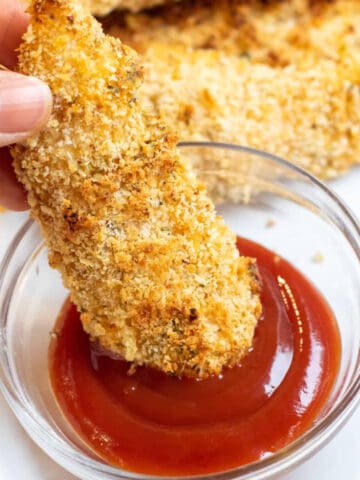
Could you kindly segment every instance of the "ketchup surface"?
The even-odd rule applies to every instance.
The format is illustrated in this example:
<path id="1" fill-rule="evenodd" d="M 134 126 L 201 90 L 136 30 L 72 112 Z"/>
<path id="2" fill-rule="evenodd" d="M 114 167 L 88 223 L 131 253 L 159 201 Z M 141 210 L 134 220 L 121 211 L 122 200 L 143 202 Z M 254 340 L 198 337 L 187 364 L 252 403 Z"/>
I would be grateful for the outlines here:
<path id="1" fill-rule="evenodd" d="M 241 254 L 257 258 L 263 285 L 262 296 L 263 314 L 256 329 L 253 347 L 238 367 L 226 370 L 219 376 L 202 381 L 174 378 L 144 367 L 138 368 L 132 376 L 128 376 L 129 364 L 94 352 L 87 336 L 83 331 L 76 308 L 67 301 L 55 326 L 56 335 L 50 344 L 49 361 L 51 382 L 55 396 L 64 414 L 79 436 L 102 458 L 109 463 L 131 471 L 142 473 L 166 475 L 189 475 L 216 472 L 240 466 L 263 458 L 288 444 L 305 432 L 313 423 L 324 405 L 337 376 L 340 356 L 340 341 L 335 319 L 328 305 L 312 284 L 290 264 L 262 246 L 240 237 L 237 244 Z"/>

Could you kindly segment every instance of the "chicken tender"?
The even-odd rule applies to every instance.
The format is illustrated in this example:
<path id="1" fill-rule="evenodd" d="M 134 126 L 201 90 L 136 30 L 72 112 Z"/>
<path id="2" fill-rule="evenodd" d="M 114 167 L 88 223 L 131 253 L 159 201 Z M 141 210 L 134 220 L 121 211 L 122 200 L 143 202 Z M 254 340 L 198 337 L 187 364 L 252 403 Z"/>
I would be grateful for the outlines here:
<path id="1" fill-rule="evenodd" d="M 105 26 L 110 35 L 119 35 L 142 54 L 145 67 L 145 79 L 141 92 L 142 98 L 156 114 L 163 116 L 171 126 L 176 126 L 181 140 L 212 140 L 247 145 L 279 155 L 323 178 L 333 178 L 346 171 L 351 165 L 360 161 L 360 112 L 359 108 L 360 80 L 360 2 L 352 0 L 317 1 L 297 0 L 264 2 L 256 0 L 219 0 L 215 1 L 195 0 L 138 14 L 115 14 L 105 20 Z M 218 171 L 223 159 L 213 157 L 210 162 L 205 157 L 199 165 L 200 169 Z M 212 190 L 225 181 L 215 173 L 206 177 Z M 236 166 L 227 165 L 229 171 Z"/>
<path id="2" fill-rule="evenodd" d="M 103 20 L 107 32 L 115 36 L 120 35 L 124 42 L 132 46 L 141 53 L 146 52 L 153 42 L 166 44 L 170 47 L 181 46 L 198 50 L 216 50 L 228 54 L 242 56 L 254 63 L 261 63 L 280 68 L 290 64 L 304 63 L 304 58 L 310 62 L 323 58 L 337 60 L 345 59 L 345 54 L 360 60 L 360 53 L 358 47 L 360 35 L 360 3 L 356 0 L 289 0 L 285 2 L 281 0 L 262 1 L 258 0 L 184 0 L 179 4 L 170 3 L 151 11 L 134 14 L 123 12 L 115 12 Z"/>
<path id="3" fill-rule="evenodd" d="M 255 261 L 239 255 L 235 245 L 235 236 L 216 213 L 203 187 L 176 148 L 177 136 L 143 108 L 137 96 L 142 77 L 137 55 L 117 39 L 105 36 L 98 22 L 76 0 L 34 0 L 30 6 L 31 23 L 20 49 L 19 70 L 23 73 L 36 76 L 48 83 L 54 95 L 54 109 L 47 129 L 12 149 L 17 174 L 26 187 L 33 216 L 39 221 L 48 246 L 50 264 L 61 272 L 63 280 L 80 312 L 83 325 L 93 340 L 131 362 L 148 365 L 174 375 L 204 378 L 238 362 L 251 346 L 255 326 L 261 311 Z"/>
<path id="4" fill-rule="evenodd" d="M 170 126 L 177 127 L 180 139 L 186 140 L 224 142 L 250 146 L 272 153 L 289 160 L 321 177 L 332 178 L 347 170 L 358 159 L 360 151 L 360 91 L 358 85 L 360 72 L 358 64 L 343 65 L 327 60 L 321 60 L 310 69 L 300 65 L 290 65 L 282 69 L 277 69 L 261 64 L 252 65 L 245 59 L 226 56 L 216 51 L 186 51 L 182 47 L 169 49 L 155 46 L 147 52 L 146 60 L 147 76 L 141 90 L 141 100 L 149 105 L 152 110 L 163 117 Z M 232 177 L 220 176 L 215 172 L 223 173 L 224 167 L 228 173 L 236 172 L 236 164 L 224 164 L 222 154 L 216 155 L 216 151 L 212 156 L 200 156 L 195 166 L 200 172 L 215 171 L 213 176 L 206 175 L 208 190 L 214 196 L 222 184 Z"/>

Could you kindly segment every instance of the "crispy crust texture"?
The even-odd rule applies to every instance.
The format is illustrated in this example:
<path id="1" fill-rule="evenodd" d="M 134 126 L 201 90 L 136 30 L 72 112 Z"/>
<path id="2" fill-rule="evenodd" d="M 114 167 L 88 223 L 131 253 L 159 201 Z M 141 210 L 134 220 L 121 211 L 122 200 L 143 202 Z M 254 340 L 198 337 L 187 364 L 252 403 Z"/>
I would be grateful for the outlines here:
<path id="1" fill-rule="evenodd" d="M 115 36 L 119 35 L 142 54 L 145 67 L 145 80 L 142 89 L 142 98 L 154 112 L 163 116 L 171 126 L 176 126 L 181 140 L 213 140 L 247 145 L 279 155 L 323 178 L 332 178 L 344 172 L 353 164 L 360 161 L 360 52 L 358 47 L 360 40 L 360 2 L 355 0 L 311 1 L 305 0 L 273 1 L 241 0 L 195 0 L 138 14 L 115 14 L 104 21 L 107 31 Z M 199 165 L 201 169 L 217 171 L 221 161 L 214 158 L 210 164 L 207 159 Z M 223 181 L 216 174 L 207 180 L 215 185 Z"/>
<path id="2" fill-rule="evenodd" d="M 84 329 L 105 348 L 117 353 L 135 364 L 146 364 L 174 375 L 204 378 L 238 362 L 251 346 L 255 326 L 261 311 L 254 261 L 238 255 L 233 234 L 216 214 L 203 186 L 176 150 L 176 137 L 155 118 L 148 115 L 139 104 L 137 94 L 141 81 L 141 72 L 136 54 L 118 40 L 104 35 L 100 26 L 75 0 L 34 0 L 30 9 L 31 24 L 20 50 L 19 71 L 40 78 L 48 83 L 54 95 L 54 111 L 46 129 L 12 150 L 17 173 L 27 190 L 33 216 L 40 222 L 49 250 L 51 265 L 60 270 L 63 280 L 80 311 Z"/>

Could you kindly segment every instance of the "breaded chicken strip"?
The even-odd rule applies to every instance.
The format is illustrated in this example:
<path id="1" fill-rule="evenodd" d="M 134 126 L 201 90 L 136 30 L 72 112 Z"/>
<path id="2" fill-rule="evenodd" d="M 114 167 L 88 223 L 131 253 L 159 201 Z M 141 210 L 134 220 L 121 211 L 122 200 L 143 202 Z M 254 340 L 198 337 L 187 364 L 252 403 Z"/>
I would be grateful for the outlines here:
<path id="1" fill-rule="evenodd" d="M 176 149 L 176 137 L 156 119 L 147 115 L 137 98 L 141 75 L 136 54 L 118 40 L 104 35 L 100 25 L 76 0 L 34 0 L 30 8 L 31 24 L 20 50 L 20 71 L 40 78 L 48 83 L 54 95 L 54 110 L 47 129 L 12 150 L 17 173 L 28 191 L 32 214 L 40 223 L 48 245 L 50 264 L 60 270 L 63 280 L 79 310 L 85 330 L 104 347 L 123 356 L 128 361 L 152 366 L 171 374 L 202 378 L 219 372 L 223 367 L 235 365 L 251 346 L 255 326 L 261 310 L 254 261 L 238 255 L 235 245 L 235 237 L 217 215 L 203 187 Z"/>
<path id="2" fill-rule="evenodd" d="M 281 70 L 259 64 L 252 65 L 245 59 L 227 56 L 215 51 L 187 51 L 182 47 L 170 49 L 153 45 L 144 59 L 147 73 L 141 92 L 141 101 L 149 104 L 152 110 L 163 117 L 170 126 L 177 127 L 180 139 L 185 140 L 228 142 L 253 147 L 276 154 L 322 177 L 331 178 L 348 169 L 360 157 L 360 92 L 358 84 L 360 77 L 360 68 L 357 64 L 343 65 L 327 60 L 321 60 L 310 69 L 300 65 L 289 65 Z M 226 188 L 220 184 L 227 179 L 222 175 L 221 180 L 216 172 L 222 173 L 223 167 L 230 174 L 236 170 L 236 164 L 224 164 L 222 154 L 217 155 L 199 157 L 196 167 L 200 171 L 215 171 L 213 176 L 206 175 L 208 191 L 218 198 L 219 187 L 226 193 Z M 233 161 L 238 161 L 234 155 Z"/>
<path id="3" fill-rule="evenodd" d="M 360 33 L 360 3 L 356 0 L 286 0 L 272 0 L 268 1 L 258 0 L 182 0 L 181 4 L 170 3 L 151 11 L 134 14 L 123 12 L 115 12 L 103 20 L 107 32 L 115 36 L 121 35 L 122 39 L 141 53 L 146 52 L 153 42 L 185 47 L 198 50 L 216 50 L 226 54 L 243 56 L 253 63 L 262 63 L 276 67 L 283 67 L 292 64 L 303 63 L 305 59 L 311 62 L 322 59 L 342 60 L 347 55 L 360 61 L 360 52 L 358 48 Z"/>
<path id="4" fill-rule="evenodd" d="M 257 0 L 197 0 L 183 2 L 178 6 L 169 5 L 154 12 L 136 14 L 115 14 L 104 22 L 111 35 L 118 35 L 142 53 L 146 68 L 142 96 L 155 113 L 163 115 L 171 125 L 176 126 L 181 140 L 214 140 L 247 145 L 271 152 L 289 160 L 323 178 L 335 177 L 360 160 L 360 2 L 353 0 L 316 1 L 298 0 L 264 2 Z M 213 157 L 211 163 L 204 156 L 199 168 L 216 172 L 221 165 L 222 159 Z M 213 177 L 206 176 L 212 187 L 220 187 L 224 180 L 214 173 Z"/>
<path id="5" fill-rule="evenodd" d="M 96 15 L 102 16 L 107 14 L 111 11 L 115 9 L 125 9 L 134 12 L 149 8 L 166 3 L 172 0 L 84 0 L 90 8 L 92 13 Z"/>

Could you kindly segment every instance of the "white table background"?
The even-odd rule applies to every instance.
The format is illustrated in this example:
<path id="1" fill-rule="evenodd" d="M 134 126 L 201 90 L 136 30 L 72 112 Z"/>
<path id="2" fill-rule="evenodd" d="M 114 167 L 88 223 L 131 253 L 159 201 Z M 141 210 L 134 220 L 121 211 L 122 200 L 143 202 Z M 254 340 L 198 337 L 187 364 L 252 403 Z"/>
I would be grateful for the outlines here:
<path id="1" fill-rule="evenodd" d="M 69 474 L 50 459 L 36 446 L 23 430 L 0 394 L 0 480 L 75 480 L 75 477 Z M 360 480 L 360 406 L 345 426 L 329 444 L 307 462 L 287 476 L 283 480 Z M 360 220 L 360 167 L 357 167 L 344 177 L 330 184 L 352 209 Z M 24 214 L 6 212 L 0 215 L 0 259 L 1 259 L 11 239 L 28 215 Z"/>

